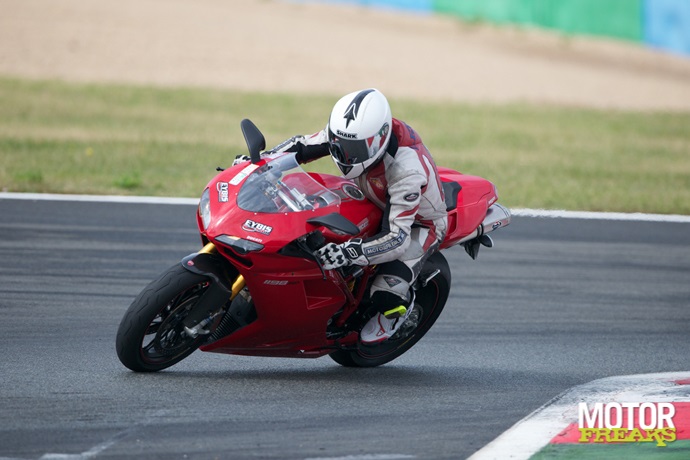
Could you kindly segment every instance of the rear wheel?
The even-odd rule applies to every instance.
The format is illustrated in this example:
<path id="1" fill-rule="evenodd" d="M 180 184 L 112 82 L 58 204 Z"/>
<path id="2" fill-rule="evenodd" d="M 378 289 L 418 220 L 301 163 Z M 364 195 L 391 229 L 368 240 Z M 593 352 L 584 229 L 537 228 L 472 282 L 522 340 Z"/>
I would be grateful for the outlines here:
<path id="1" fill-rule="evenodd" d="M 348 367 L 375 367 L 389 362 L 400 356 L 415 345 L 428 331 L 442 312 L 448 297 L 451 280 L 450 269 L 444 256 L 440 253 L 435 253 L 428 260 L 418 278 L 420 280 L 425 280 L 438 270 L 437 274 L 427 282 L 426 286 L 420 286 L 416 291 L 416 296 L 414 307 L 406 321 L 392 337 L 385 341 L 380 343 L 369 345 L 358 342 L 356 350 L 341 350 L 331 353 L 330 357 L 339 364 Z"/>
<path id="2" fill-rule="evenodd" d="M 190 272 L 180 265 L 172 267 L 144 289 L 129 307 L 120 324 L 116 339 L 116 349 L 120 361 L 131 370 L 141 372 L 154 372 L 170 367 L 188 356 L 202 344 L 207 336 L 190 337 L 184 331 L 184 320 L 209 286 L 209 279 Z"/>

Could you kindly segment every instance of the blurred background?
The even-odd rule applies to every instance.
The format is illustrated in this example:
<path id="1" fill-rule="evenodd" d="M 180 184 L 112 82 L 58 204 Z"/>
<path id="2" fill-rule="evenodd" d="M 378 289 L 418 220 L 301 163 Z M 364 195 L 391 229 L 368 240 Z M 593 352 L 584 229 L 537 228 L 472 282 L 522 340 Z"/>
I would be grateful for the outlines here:
<path id="1" fill-rule="evenodd" d="M 406 0 L 395 1 L 171 0 L 0 0 L 0 191 L 175 196 L 198 197 L 218 166 L 226 166 L 245 149 L 239 126 L 241 118 L 250 118 L 264 131 L 269 146 L 297 133 L 313 133 L 324 127 L 333 104 L 344 93 L 375 86 L 389 97 L 395 115 L 418 129 L 438 163 L 495 181 L 504 204 L 516 207 L 690 214 L 690 3 L 682 0 Z M 333 172 L 331 162 L 322 160 L 312 167 Z"/>
<path id="2" fill-rule="evenodd" d="M 541 27 L 569 34 L 580 34 L 619 38 L 645 44 L 652 47 L 690 56 L 690 2 L 683 0 L 482 0 L 322 0 L 337 3 L 357 4 L 363 6 L 402 9 L 426 13 L 438 13 L 454 15 L 469 21 L 484 21 L 497 24 L 516 24 Z"/>

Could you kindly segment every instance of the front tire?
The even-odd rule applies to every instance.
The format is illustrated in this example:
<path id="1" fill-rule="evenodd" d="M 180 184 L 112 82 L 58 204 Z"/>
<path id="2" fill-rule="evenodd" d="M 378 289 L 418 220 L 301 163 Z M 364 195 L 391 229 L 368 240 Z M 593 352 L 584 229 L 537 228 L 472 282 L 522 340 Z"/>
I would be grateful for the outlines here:
<path id="1" fill-rule="evenodd" d="M 179 264 L 172 267 L 151 283 L 138 295 L 125 314 L 119 326 L 116 338 L 116 348 L 119 359 L 130 370 L 138 372 L 154 372 L 170 367 L 188 356 L 202 344 L 207 336 L 190 337 L 185 334 L 183 321 L 196 304 L 208 287 L 210 282 L 208 278 L 190 272 Z"/>
<path id="2" fill-rule="evenodd" d="M 375 344 L 364 344 L 358 341 L 356 350 L 341 350 L 334 352 L 329 355 L 334 361 L 346 367 L 375 367 L 389 362 L 400 356 L 414 346 L 429 330 L 442 312 L 448 297 L 451 283 L 451 273 L 445 257 L 440 253 L 435 253 L 428 260 L 417 279 L 424 280 L 438 269 L 440 271 L 424 286 L 420 286 L 416 291 L 415 304 L 410 316 L 397 332 L 388 340 Z"/>

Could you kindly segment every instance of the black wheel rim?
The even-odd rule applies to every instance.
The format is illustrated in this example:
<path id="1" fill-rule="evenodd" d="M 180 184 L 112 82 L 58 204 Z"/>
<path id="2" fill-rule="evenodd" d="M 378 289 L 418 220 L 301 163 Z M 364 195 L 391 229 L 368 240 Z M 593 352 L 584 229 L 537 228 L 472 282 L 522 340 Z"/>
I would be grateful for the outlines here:
<path id="1" fill-rule="evenodd" d="M 197 344 L 203 338 L 191 338 L 184 331 L 184 320 L 208 286 L 208 283 L 201 283 L 182 292 L 175 297 L 161 309 L 153 319 L 147 328 L 142 339 L 140 350 L 142 360 L 149 364 L 161 364 L 175 359 L 191 349 L 195 349 Z"/>
<path id="2" fill-rule="evenodd" d="M 414 307 L 405 321 L 396 332 L 389 340 L 394 341 L 403 341 L 412 335 L 419 326 L 424 317 L 424 309 L 422 305 L 415 303 Z"/>

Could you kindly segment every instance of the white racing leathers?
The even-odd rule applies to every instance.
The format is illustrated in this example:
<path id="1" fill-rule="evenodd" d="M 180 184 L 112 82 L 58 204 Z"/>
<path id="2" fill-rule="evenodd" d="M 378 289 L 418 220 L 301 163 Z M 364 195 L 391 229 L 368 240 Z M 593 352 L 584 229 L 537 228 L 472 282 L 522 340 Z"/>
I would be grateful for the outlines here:
<path id="1" fill-rule="evenodd" d="M 355 180 L 365 195 L 384 211 L 380 233 L 361 242 L 361 251 L 370 264 L 380 264 L 378 274 L 372 285 L 371 299 L 381 312 L 401 304 L 409 305 L 412 300 L 409 295 L 411 285 L 418 275 L 426 258 L 438 249 L 447 229 L 447 214 L 442 185 L 433 159 L 416 131 L 400 120 L 393 119 L 393 136 L 384 158 Z M 325 130 L 305 138 L 300 136 L 290 139 L 275 150 L 293 150 L 298 142 L 307 148 L 300 149 L 304 162 L 326 155 L 327 134 Z"/>
<path id="2" fill-rule="evenodd" d="M 382 161 L 357 179 L 358 184 L 367 197 L 385 211 L 380 233 L 362 242 L 362 252 L 371 264 L 382 264 L 372 286 L 371 298 L 382 312 L 401 303 L 408 304 L 411 300 L 408 296 L 410 286 L 417 277 L 426 258 L 437 250 L 446 233 L 447 225 L 447 214 L 442 185 L 433 159 L 416 131 L 403 122 L 393 119 L 393 137 L 389 148 Z"/>

